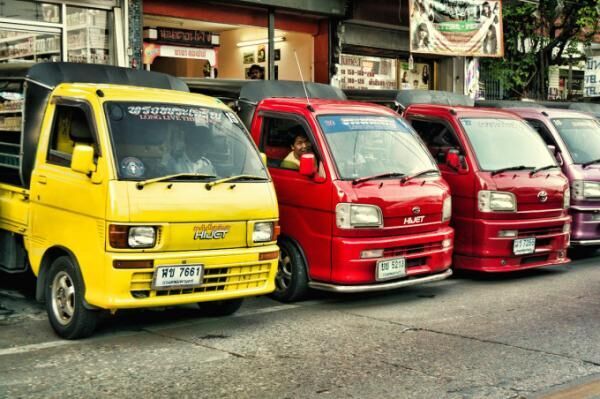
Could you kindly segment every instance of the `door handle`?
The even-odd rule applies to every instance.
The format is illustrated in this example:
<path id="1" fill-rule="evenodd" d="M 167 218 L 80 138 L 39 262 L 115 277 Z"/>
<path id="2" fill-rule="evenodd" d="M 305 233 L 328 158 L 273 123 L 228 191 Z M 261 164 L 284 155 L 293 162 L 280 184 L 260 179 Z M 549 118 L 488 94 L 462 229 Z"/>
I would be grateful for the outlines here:
<path id="1" fill-rule="evenodd" d="M 38 181 L 40 184 L 44 184 L 44 186 L 47 182 L 47 180 L 46 176 L 40 175 L 38 177 Z"/>

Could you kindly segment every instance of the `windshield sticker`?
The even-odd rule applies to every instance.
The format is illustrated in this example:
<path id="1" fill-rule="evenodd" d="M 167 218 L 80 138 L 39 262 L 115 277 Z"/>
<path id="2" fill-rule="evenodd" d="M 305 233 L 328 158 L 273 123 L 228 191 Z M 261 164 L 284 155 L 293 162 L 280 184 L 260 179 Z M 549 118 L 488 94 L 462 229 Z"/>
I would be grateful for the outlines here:
<path id="1" fill-rule="evenodd" d="M 472 126 L 476 128 L 491 129 L 511 129 L 518 128 L 522 126 L 520 122 L 515 120 L 503 119 L 505 120 L 496 119 L 492 120 L 488 119 L 463 119 L 462 122 L 464 126 Z"/>
<path id="2" fill-rule="evenodd" d="M 141 160 L 135 157 L 126 157 L 121 161 L 120 165 L 122 174 L 126 177 L 131 178 L 138 178 L 143 176 L 145 172 L 145 167 Z"/>
<path id="3" fill-rule="evenodd" d="M 236 124 L 236 126 L 239 122 L 238 118 L 232 113 L 230 112 L 226 112 L 225 114 L 231 123 Z"/>
<path id="4" fill-rule="evenodd" d="M 356 116 L 328 116 L 320 117 L 319 120 L 325 133 L 337 133 L 353 131 L 397 131 L 408 132 L 408 129 L 403 125 L 394 117 L 389 117 L 367 116 L 358 115 Z"/>
<path id="5" fill-rule="evenodd" d="M 192 107 L 186 107 L 155 105 L 133 105 L 126 108 L 129 115 L 137 117 L 141 120 L 170 121 L 180 121 L 193 123 L 197 126 L 206 126 L 220 122 L 222 118 L 222 111 L 211 111 L 207 109 Z"/>
<path id="6" fill-rule="evenodd" d="M 569 129 L 581 128 L 586 129 L 593 129 L 598 126 L 595 121 L 586 119 L 563 119 L 561 120 L 553 120 L 556 126 L 564 126 Z"/>

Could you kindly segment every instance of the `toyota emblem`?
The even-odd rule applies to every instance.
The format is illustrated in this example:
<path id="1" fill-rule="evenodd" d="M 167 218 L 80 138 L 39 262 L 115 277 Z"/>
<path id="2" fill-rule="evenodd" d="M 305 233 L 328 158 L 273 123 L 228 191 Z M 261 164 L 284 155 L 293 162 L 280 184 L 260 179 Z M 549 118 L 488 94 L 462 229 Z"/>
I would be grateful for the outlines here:
<path id="1" fill-rule="evenodd" d="M 540 191 L 537 196 L 540 201 L 541 202 L 543 203 L 547 201 L 548 199 L 548 195 L 546 191 Z"/>
<path id="2" fill-rule="evenodd" d="M 421 210 L 420 207 L 416 206 L 412 208 L 412 212 L 415 216 L 416 215 L 420 214 Z"/>

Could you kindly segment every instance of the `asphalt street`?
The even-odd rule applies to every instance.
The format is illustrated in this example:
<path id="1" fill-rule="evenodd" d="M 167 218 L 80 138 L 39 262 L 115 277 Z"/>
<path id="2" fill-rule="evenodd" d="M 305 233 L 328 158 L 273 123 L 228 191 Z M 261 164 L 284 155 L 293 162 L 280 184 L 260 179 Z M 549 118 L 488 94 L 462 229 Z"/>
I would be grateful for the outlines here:
<path id="1" fill-rule="evenodd" d="M 600 256 L 572 261 L 569 265 L 495 276 L 463 274 L 441 282 L 384 293 L 348 296 L 314 293 L 305 301 L 285 305 L 266 298 L 249 299 L 236 315 L 221 319 L 202 317 L 196 307 L 127 311 L 105 319 L 94 337 L 79 341 L 62 341 L 51 331 L 43 307 L 32 300 L 32 280 L 0 274 L 0 397 L 15 398 L 143 398 L 156 397 L 201 398 L 600 398 Z"/>

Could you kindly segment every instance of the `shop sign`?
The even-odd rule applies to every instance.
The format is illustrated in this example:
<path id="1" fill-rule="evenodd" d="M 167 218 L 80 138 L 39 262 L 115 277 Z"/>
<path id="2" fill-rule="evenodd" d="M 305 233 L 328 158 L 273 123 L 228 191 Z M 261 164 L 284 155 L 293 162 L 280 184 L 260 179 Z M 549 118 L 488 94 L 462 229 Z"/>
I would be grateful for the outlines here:
<path id="1" fill-rule="evenodd" d="M 218 35 L 214 35 L 210 32 L 195 30 L 182 29 L 163 27 L 159 27 L 155 28 L 144 28 L 144 39 L 157 43 L 170 44 L 181 46 L 211 47 L 219 44 Z"/>
<path id="2" fill-rule="evenodd" d="M 600 97 L 600 56 L 596 56 L 594 57 L 588 57 L 586 63 L 584 82 L 584 97 Z"/>
<path id="3" fill-rule="evenodd" d="M 143 64 L 152 64 L 157 57 L 182 58 L 187 59 L 192 59 L 207 60 L 213 67 L 216 66 L 216 53 L 214 49 L 199 48 L 195 48 L 176 46 L 163 45 L 152 43 L 144 43 Z"/>
<path id="4" fill-rule="evenodd" d="M 410 48 L 412 53 L 421 53 L 456 56 L 483 57 L 503 57 L 502 9 L 501 0 L 474 0 L 467 2 L 463 0 L 409 0 L 410 6 Z"/>

